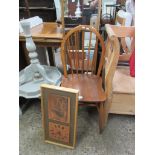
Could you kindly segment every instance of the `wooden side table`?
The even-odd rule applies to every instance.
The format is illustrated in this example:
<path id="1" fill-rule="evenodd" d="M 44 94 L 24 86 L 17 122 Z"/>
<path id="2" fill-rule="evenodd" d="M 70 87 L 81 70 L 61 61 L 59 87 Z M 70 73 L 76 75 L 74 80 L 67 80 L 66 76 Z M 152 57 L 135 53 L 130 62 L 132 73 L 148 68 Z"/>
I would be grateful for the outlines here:
<path id="1" fill-rule="evenodd" d="M 63 37 L 64 31 L 62 25 L 58 25 L 57 23 L 53 22 L 44 22 L 44 23 L 34 27 L 31 30 L 31 32 L 33 40 L 38 47 L 46 47 L 44 48 L 51 47 L 53 50 L 53 48 L 57 48 L 61 46 L 61 44 Z M 22 44 L 22 46 L 24 50 L 24 54 L 26 58 L 27 63 L 29 63 L 28 53 L 25 47 L 25 38 L 23 33 L 20 33 L 19 36 L 19 40 Z M 52 54 L 52 62 L 54 61 L 53 56 Z"/>

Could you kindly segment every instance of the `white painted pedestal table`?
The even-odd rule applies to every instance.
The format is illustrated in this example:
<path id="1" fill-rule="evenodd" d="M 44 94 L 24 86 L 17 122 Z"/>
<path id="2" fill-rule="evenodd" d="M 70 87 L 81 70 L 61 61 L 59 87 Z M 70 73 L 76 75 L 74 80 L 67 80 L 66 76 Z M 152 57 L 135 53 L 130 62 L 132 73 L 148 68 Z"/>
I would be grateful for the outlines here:
<path id="1" fill-rule="evenodd" d="M 46 83 L 59 86 L 60 85 L 62 76 L 58 69 L 56 67 L 52 66 L 41 65 L 39 61 L 37 52 L 36 51 L 36 47 L 32 39 L 32 37 L 30 31 L 30 23 L 28 22 L 23 21 L 22 23 L 21 21 L 21 25 L 23 29 L 26 40 L 26 49 L 27 49 L 29 53 L 30 63 L 27 67 L 20 71 L 19 76 L 19 95 L 20 97 L 29 98 L 36 98 L 40 97 L 40 85 L 44 83 Z"/>

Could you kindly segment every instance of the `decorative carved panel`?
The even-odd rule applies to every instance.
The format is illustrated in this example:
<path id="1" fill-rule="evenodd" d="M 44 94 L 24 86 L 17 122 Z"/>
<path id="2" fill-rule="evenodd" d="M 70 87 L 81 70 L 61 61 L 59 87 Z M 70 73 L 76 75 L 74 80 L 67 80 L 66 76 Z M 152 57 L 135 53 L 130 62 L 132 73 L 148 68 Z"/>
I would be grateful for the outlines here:
<path id="1" fill-rule="evenodd" d="M 51 137 L 53 139 L 67 143 L 69 143 L 69 126 L 62 125 L 54 123 L 49 122 L 49 137 Z"/>
<path id="2" fill-rule="evenodd" d="M 55 86 L 53 85 L 43 84 L 41 87 L 42 109 L 42 116 L 44 131 L 45 142 L 51 143 L 70 148 L 74 148 L 75 147 L 76 137 L 76 131 L 78 104 L 78 90 L 67 88 Z"/>
<path id="3" fill-rule="evenodd" d="M 70 98 L 68 97 L 57 95 L 51 94 L 50 96 L 49 94 L 48 101 L 48 115 L 49 119 L 50 119 L 66 123 L 69 123 L 70 121 Z"/>

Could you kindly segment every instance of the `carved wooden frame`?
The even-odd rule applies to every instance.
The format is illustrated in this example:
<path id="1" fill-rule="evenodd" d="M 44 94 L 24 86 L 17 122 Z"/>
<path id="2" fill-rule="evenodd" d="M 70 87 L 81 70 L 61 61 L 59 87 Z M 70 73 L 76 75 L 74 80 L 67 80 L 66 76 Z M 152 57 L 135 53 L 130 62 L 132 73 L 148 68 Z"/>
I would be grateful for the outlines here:
<path id="1" fill-rule="evenodd" d="M 44 84 L 42 85 L 41 86 L 41 105 L 42 117 L 42 121 L 44 132 L 44 138 L 45 142 L 46 142 L 69 148 L 74 148 L 76 143 L 76 134 L 77 122 L 78 102 L 78 90 L 67 88 L 55 86 L 53 85 Z"/>

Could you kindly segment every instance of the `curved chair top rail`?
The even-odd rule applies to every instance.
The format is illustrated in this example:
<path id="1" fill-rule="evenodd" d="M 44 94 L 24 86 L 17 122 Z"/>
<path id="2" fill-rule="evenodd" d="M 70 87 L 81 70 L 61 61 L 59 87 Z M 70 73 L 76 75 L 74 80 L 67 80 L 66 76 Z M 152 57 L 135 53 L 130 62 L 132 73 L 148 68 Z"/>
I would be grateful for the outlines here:
<path id="1" fill-rule="evenodd" d="M 86 31 L 90 32 L 88 31 L 95 33 L 93 34 L 97 34 L 96 35 L 100 41 L 102 45 L 103 44 L 104 46 L 104 41 L 102 37 L 98 31 L 92 26 L 88 25 L 80 25 L 70 30 L 64 37 L 62 43 L 63 46 L 65 42 L 74 32 L 81 31 L 85 31 L 88 32 Z"/>
<path id="2" fill-rule="evenodd" d="M 102 52 L 101 57 L 98 70 L 97 72 L 97 76 L 99 76 L 101 72 L 103 64 L 105 63 L 104 59 L 105 55 L 105 47 L 103 38 L 100 34 L 93 26 L 87 25 L 80 25 L 70 30 L 64 37 L 61 45 L 62 55 L 62 60 L 63 64 L 66 64 L 65 57 L 65 55 L 71 51 L 72 50 L 73 51 L 74 49 L 75 53 L 76 56 L 77 52 L 78 54 L 80 50 L 77 48 L 76 47 L 71 49 L 71 50 L 66 50 L 65 46 L 67 46 L 68 42 L 69 41 L 74 39 L 70 39 L 72 38 L 70 37 L 75 35 L 76 44 L 79 44 L 79 41 L 82 42 L 82 48 L 81 46 L 82 56 L 85 50 L 83 46 L 84 46 L 84 41 L 85 41 L 83 32 L 90 32 L 89 44 L 88 49 L 88 55 L 90 55 L 90 49 L 92 48 L 91 44 L 92 38 L 92 34 L 95 34 L 96 40 L 93 58 L 93 61 L 91 65 L 93 71 L 96 72 L 97 71 L 94 71 L 96 68 L 96 63 L 98 48 L 98 44 L 99 42 L 102 50 Z M 76 35 L 80 35 L 78 34 L 82 32 L 82 37 L 76 40 Z M 67 71 L 65 66 L 64 69 L 64 76 L 67 77 Z M 89 59 L 88 57 L 88 59 L 87 72 L 88 74 Z M 82 60 L 82 64 L 83 62 L 85 60 Z M 78 61 L 80 60 L 76 60 L 74 61 Z M 84 59 L 84 57 L 81 58 Z"/>

